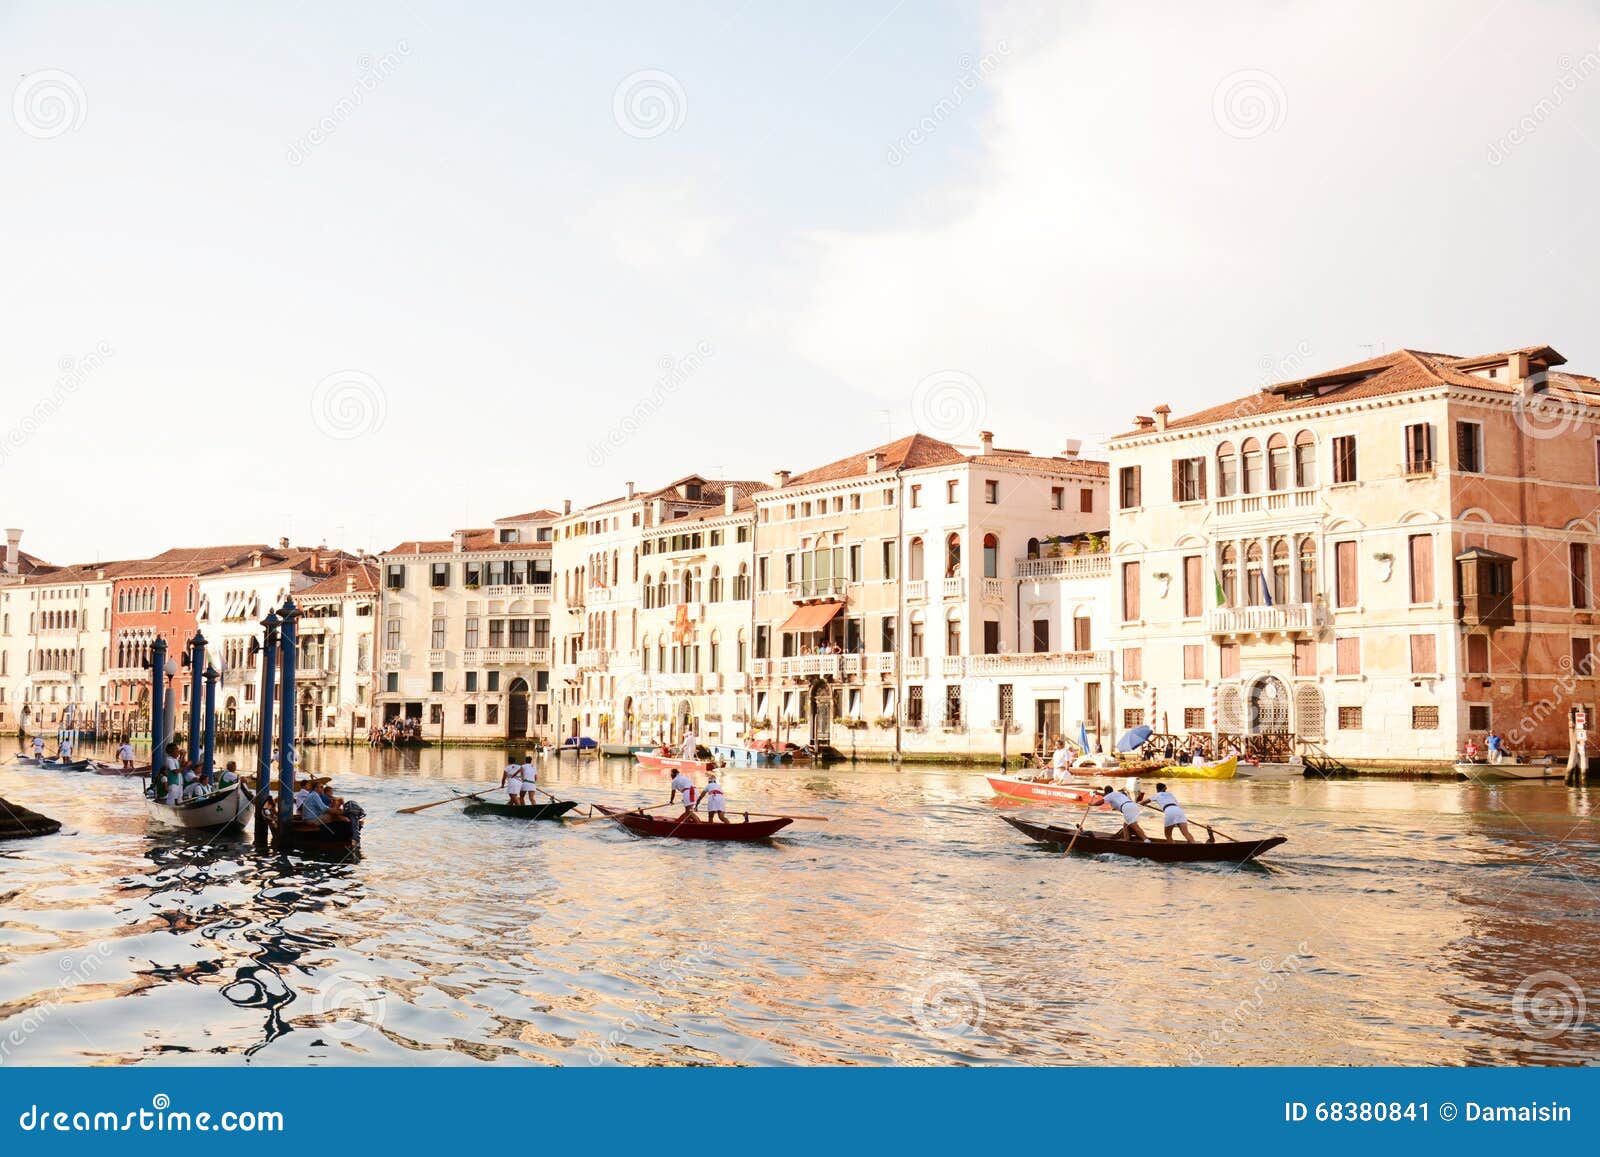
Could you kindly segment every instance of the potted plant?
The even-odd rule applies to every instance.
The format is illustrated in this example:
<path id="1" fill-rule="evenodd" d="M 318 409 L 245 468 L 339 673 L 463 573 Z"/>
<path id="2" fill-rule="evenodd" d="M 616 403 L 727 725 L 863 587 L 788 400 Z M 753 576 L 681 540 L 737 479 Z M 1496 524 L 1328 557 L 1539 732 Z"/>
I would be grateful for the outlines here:
<path id="1" fill-rule="evenodd" d="M 891 715 L 885 715 L 877 718 L 875 721 L 876 726 L 882 730 L 892 730 L 896 724 L 896 718 Z"/>

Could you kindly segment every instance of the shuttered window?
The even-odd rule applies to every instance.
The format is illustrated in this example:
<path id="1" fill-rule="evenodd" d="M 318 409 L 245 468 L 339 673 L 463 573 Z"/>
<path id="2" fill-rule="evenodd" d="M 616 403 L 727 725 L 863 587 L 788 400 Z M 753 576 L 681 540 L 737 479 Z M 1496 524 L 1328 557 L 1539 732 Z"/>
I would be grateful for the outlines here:
<path id="1" fill-rule="evenodd" d="M 1204 676 L 1204 649 L 1202 645 L 1196 644 L 1188 644 L 1183 647 L 1183 679 L 1188 680 L 1202 680 Z"/>
<path id="2" fill-rule="evenodd" d="M 1140 616 L 1140 564 L 1136 562 L 1122 563 L 1122 618 L 1124 622 L 1137 620 Z"/>
<path id="3" fill-rule="evenodd" d="M 1487 637 L 1482 635 L 1472 635 L 1467 637 L 1466 644 L 1467 671 L 1471 673 L 1488 673 L 1490 669 L 1489 664 L 1489 642 Z"/>
<path id="4" fill-rule="evenodd" d="M 1315 677 L 1317 673 L 1316 668 L 1316 645 L 1314 641 L 1307 639 L 1296 639 L 1294 646 L 1294 673 L 1296 677 Z"/>
<path id="5" fill-rule="evenodd" d="M 1404 430 L 1404 464 L 1406 473 L 1410 474 L 1430 472 L 1434 465 L 1433 427 L 1425 422 L 1406 426 Z"/>
<path id="6" fill-rule="evenodd" d="M 1085 652 L 1092 650 L 1091 633 L 1091 619 L 1086 615 L 1076 615 L 1073 622 L 1074 636 L 1074 651 Z"/>
<path id="7" fill-rule="evenodd" d="M 1357 463 L 1356 440 L 1352 434 L 1332 439 L 1333 483 L 1352 483 L 1357 481 Z"/>
<path id="8" fill-rule="evenodd" d="M 1219 645 L 1219 669 L 1220 677 L 1224 679 L 1237 678 L 1239 674 L 1239 648 L 1237 643 L 1228 643 Z"/>
<path id="9" fill-rule="evenodd" d="M 1123 680 L 1128 681 L 1139 681 L 1142 677 L 1142 648 L 1125 648 L 1122 653 Z"/>
<path id="10" fill-rule="evenodd" d="M 1357 543 L 1351 539 L 1336 543 L 1335 556 L 1337 607 L 1356 607 L 1358 600 L 1357 557 Z"/>
<path id="11" fill-rule="evenodd" d="M 1361 674 L 1361 651 L 1360 638 L 1351 636 L 1336 639 L 1336 674 L 1342 676 Z"/>
<path id="12" fill-rule="evenodd" d="M 1206 463 L 1203 457 L 1174 459 L 1172 467 L 1173 501 L 1181 503 L 1200 501 L 1206 499 Z"/>
<path id="13" fill-rule="evenodd" d="M 1593 644 L 1591 639 L 1586 637 L 1572 637 L 1571 642 L 1571 654 L 1572 672 L 1580 677 L 1590 675 L 1593 664 Z"/>
<path id="14" fill-rule="evenodd" d="M 1578 608 L 1588 607 L 1590 603 L 1590 596 L 1588 572 L 1588 549 L 1585 543 L 1571 543 L 1569 547 L 1569 565 L 1572 606 Z"/>
<path id="15" fill-rule="evenodd" d="M 1416 674 L 1437 674 L 1436 643 L 1436 635 L 1429 634 L 1411 634 L 1410 639 L 1410 653 L 1411 673 Z"/>
<path id="16" fill-rule="evenodd" d="M 1140 467 L 1136 466 L 1119 468 L 1119 502 L 1122 509 L 1137 508 L 1141 503 L 1141 490 Z"/>
<path id="17" fill-rule="evenodd" d="M 1202 559 L 1200 555 L 1184 556 L 1183 563 L 1184 587 L 1184 617 L 1195 618 L 1202 616 L 1204 603 L 1203 598 Z"/>
<path id="18" fill-rule="evenodd" d="M 1431 603 L 1434 598 L 1433 536 L 1426 534 L 1409 536 L 1410 600 L 1413 604 Z"/>
<path id="19" fill-rule="evenodd" d="M 1482 426 L 1476 422 L 1458 421 L 1456 425 L 1456 443 L 1457 469 L 1463 472 L 1478 473 L 1483 471 Z"/>

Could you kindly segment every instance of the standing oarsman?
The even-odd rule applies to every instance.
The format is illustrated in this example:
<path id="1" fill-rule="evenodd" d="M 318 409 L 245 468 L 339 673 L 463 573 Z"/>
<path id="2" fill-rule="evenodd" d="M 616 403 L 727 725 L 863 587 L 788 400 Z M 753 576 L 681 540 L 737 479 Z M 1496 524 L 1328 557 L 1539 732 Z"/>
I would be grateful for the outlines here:
<path id="1" fill-rule="evenodd" d="M 1142 812 L 1139 803 L 1123 791 L 1109 785 L 1101 789 L 1102 801 L 1119 812 L 1123 821 L 1123 828 L 1118 834 L 1117 838 L 1136 838 L 1142 840 L 1149 840 L 1138 824 Z"/>
<path id="2" fill-rule="evenodd" d="M 703 800 L 707 815 L 707 821 L 728 823 L 726 812 L 726 803 L 723 789 L 714 772 L 710 772 L 703 793 Z"/>
<path id="3" fill-rule="evenodd" d="M 1173 829 L 1177 828 L 1189 843 L 1195 842 L 1194 837 L 1189 829 L 1186 814 L 1175 796 L 1164 783 L 1158 783 L 1151 802 L 1162 810 L 1165 838 L 1171 842 Z"/>
<path id="4" fill-rule="evenodd" d="M 676 773 L 671 783 L 671 791 L 669 795 L 669 804 L 676 798 L 681 798 L 686 810 L 679 817 L 679 822 L 693 822 L 699 819 L 695 812 L 696 790 L 693 782 L 681 768 Z"/>

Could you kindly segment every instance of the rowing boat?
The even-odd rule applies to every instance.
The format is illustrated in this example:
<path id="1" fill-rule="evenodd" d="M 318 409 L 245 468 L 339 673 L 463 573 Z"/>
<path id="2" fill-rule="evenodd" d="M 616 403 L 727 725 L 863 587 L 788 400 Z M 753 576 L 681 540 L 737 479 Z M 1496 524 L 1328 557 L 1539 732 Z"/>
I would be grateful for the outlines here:
<path id="1" fill-rule="evenodd" d="M 332 852 L 347 852 L 359 847 L 360 827 L 347 816 L 328 815 L 315 820 L 295 819 L 286 824 L 275 824 L 270 828 L 273 844 L 281 849 Z"/>
<path id="2" fill-rule="evenodd" d="M 1567 773 L 1565 766 L 1553 763 L 1514 763 L 1510 762 L 1494 763 L 1469 761 L 1455 763 L 1455 771 L 1466 779 L 1476 782 L 1501 782 L 1509 780 L 1534 780 L 1564 778 Z"/>
<path id="3" fill-rule="evenodd" d="M 1047 779 L 1038 781 L 1019 776 L 989 775 L 985 777 L 996 794 L 1010 798 L 1033 802 L 1064 803 L 1084 805 L 1099 794 L 1093 784 L 1061 784 Z"/>
<path id="4" fill-rule="evenodd" d="M 94 760 L 90 769 L 97 775 L 148 778 L 152 770 L 149 765 L 127 768 Z"/>
<path id="5" fill-rule="evenodd" d="M 464 814 L 471 816 L 491 815 L 526 820 L 559 820 L 565 813 L 578 806 L 577 801 L 559 801 L 530 805 L 518 805 L 493 801 L 476 800 L 466 804 L 463 809 Z"/>
<path id="6" fill-rule="evenodd" d="M 639 811 L 626 811 L 597 804 L 596 809 L 636 834 L 644 836 L 723 841 L 750 842 L 769 838 L 794 821 L 786 817 L 772 819 L 732 821 L 727 823 L 704 821 L 681 821 L 675 817 L 662 817 L 645 814 Z"/>
<path id="7" fill-rule="evenodd" d="M 710 749 L 716 758 L 731 766 L 756 767 L 775 767 L 793 763 L 795 757 L 791 751 L 774 746 L 757 744 L 749 747 L 739 745 L 713 744 Z"/>
<path id="8" fill-rule="evenodd" d="M 1231 756 L 1222 760 L 1197 766 L 1184 764 L 1163 766 L 1152 771 L 1141 771 L 1136 773 L 1145 778 L 1201 779 L 1206 780 L 1225 780 L 1234 778 L 1237 772 L 1238 756 Z"/>
<path id="9" fill-rule="evenodd" d="M 169 825 L 191 830 L 221 830 L 241 825 L 252 812 L 253 796 L 237 785 L 226 788 L 200 799 L 193 799 L 174 804 L 147 798 L 147 808 L 153 817 Z"/>
<path id="10" fill-rule="evenodd" d="M 1111 854 L 1169 863 L 1220 862 L 1240 863 L 1253 859 L 1286 842 L 1286 837 L 1276 836 L 1250 841 L 1189 842 L 1185 840 L 1136 840 L 1115 838 L 1106 834 L 1054 825 L 1043 825 L 1007 816 L 1000 817 L 1032 839 L 1052 847 L 1069 848 L 1074 854 L 1091 855 Z"/>
<path id="11" fill-rule="evenodd" d="M 640 768 L 644 770 L 659 771 L 673 771 L 708 772 L 716 769 L 717 765 L 713 760 L 688 759 L 651 753 L 638 753 L 635 757 Z"/>
<path id="12" fill-rule="evenodd" d="M 44 769 L 75 772 L 87 770 L 91 761 L 86 758 L 81 760 L 63 761 L 56 759 L 41 759 L 30 764 Z"/>

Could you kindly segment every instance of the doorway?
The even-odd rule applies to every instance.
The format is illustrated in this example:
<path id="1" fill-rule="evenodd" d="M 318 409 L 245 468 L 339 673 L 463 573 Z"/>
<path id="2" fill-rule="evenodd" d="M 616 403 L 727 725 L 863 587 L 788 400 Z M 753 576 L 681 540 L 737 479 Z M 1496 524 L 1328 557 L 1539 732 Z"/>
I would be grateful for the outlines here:
<path id="1" fill-rule="evenodd" d="M 529 710 L 529 686 L 523 678 L 517 677 L 511 683 L 509 689 L 508 724 L 508 739 L 525 739 L 528 734 Z"/>

